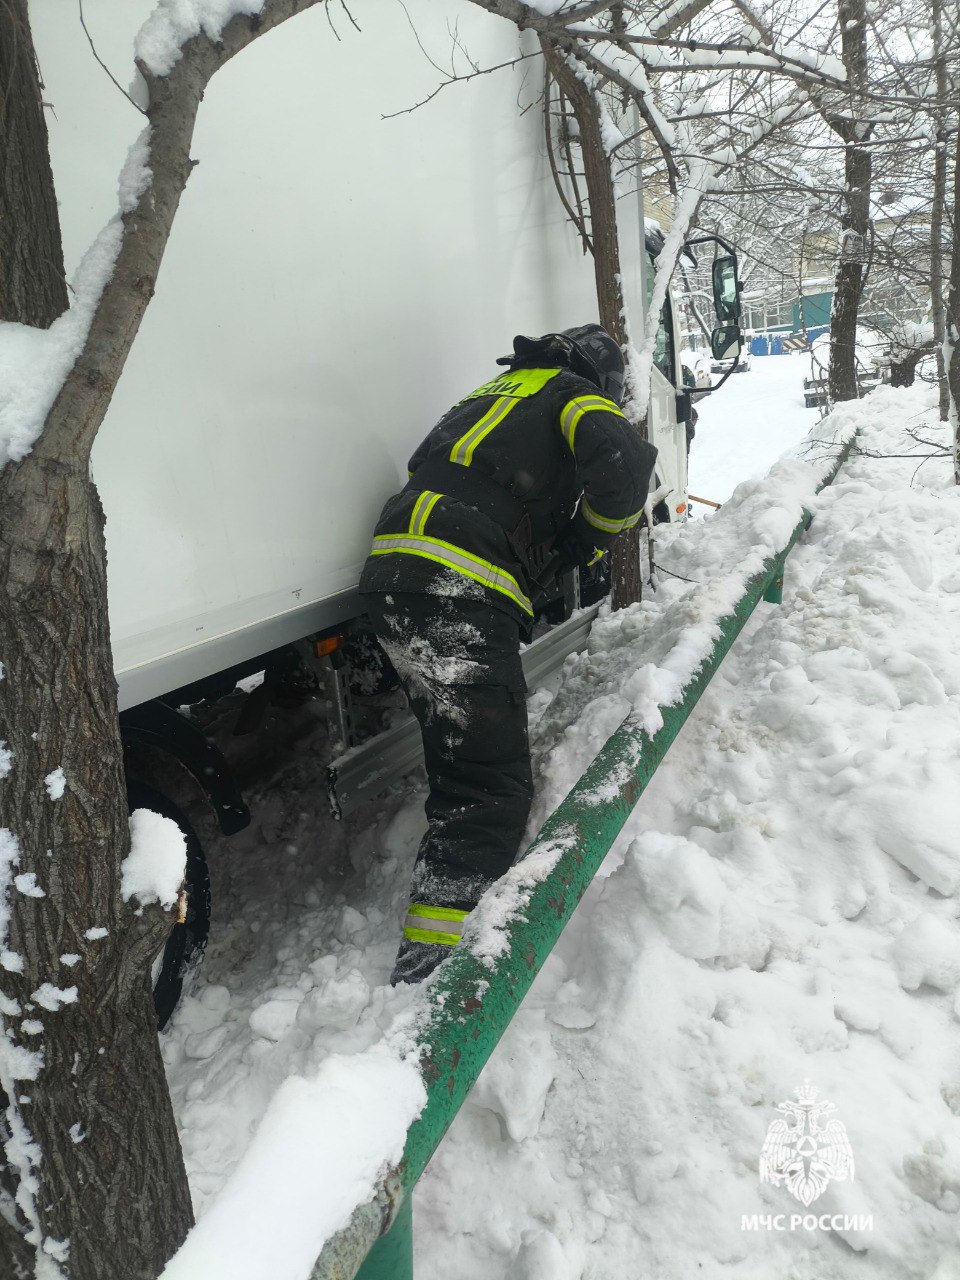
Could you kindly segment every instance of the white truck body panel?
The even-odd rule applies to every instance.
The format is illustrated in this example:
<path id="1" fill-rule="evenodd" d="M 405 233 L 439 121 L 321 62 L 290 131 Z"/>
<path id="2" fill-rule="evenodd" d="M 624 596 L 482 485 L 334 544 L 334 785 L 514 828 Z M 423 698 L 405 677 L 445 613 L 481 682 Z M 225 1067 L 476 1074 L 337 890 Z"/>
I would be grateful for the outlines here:
<path id="1" fill-rule="evenodd" d="M 686 518 L 687 458 L 686 434 L 682 424 L 678 425 L 676 419 L 676 401 L 677 389 L 655 366 L 652 370 L 649 423 L 650 437 L 658 452 L 656 468 L 659 481 L 668 491 L 665 501 L 672 522 Z"/>
<path id="2" fill-rule="evenodd" d="M 94 450 L 93 471 L 106 510 L 111 627 L 122 708 L 138 703 L 349 617 L 356 611 L 354 590 L 380 506 L 404 482 L 409 454 L 442 412 L 468 389 L 489 379 L 515 333 L 539 334 L 597 318 L 592 260 L 584 256 L 554 192 L 544 152 L 541 109 L 517 110 L 540 94 L 540 61 L 528 64 L 447 88 L 427 106 L 390 120 L 381 116 L 413 106 L 436 88 L 440 78 L 419 49 L 401 5 L 380 6 L 363 34 L 343 20 L 338 44 L 322 9 L 308 11 L 251 46 L 214 77 L 200 109 L 192 153 L 198 162 L 181 203 L 157 286 Z M 37 44 L 49 98 L 56 107 L 51 142 L 69 266 L 111 213 L 116 172 L 144 123 L 94 62 L 79 24 L 58 0 L 33 0 Z M 486 66 L 517 56 L 514 26 L 465 4 L 407 0 L 411 20 L 437 60 L 450 59 L 449 20 L 474 59 Z M 87 21 L 119 81 L 128 81 L 134 33 L 152 6 L 149 0 L 87 0 Z M 655 373 L 654 441 L 661 452 L 661 477 L 676 486 L 685 475 L 685 450 L 668 381 Z M 639 277 L 640 220 L 635 200 L 624 201 L 625 278 Z"/>

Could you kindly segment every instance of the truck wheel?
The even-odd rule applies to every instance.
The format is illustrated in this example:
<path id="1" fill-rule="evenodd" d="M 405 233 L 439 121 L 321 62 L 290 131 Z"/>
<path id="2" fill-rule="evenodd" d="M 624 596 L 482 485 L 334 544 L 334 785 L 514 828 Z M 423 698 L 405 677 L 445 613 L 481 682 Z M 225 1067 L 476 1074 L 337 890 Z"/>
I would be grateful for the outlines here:
<path id="1" fill-rule="evenodd" d="M 159 1031 L 165 1027 L 180 1000 L 185 979 L 196 971 L 203 957 L 210 926 L 211 895 L 207 863 L 199 838 L 184 813 L 160 792 L 136 780 L 127 780 L 128 811 L 144 808 L 171 819 L 178 825 L 186 838 L 187 854 L 185 877 L 187 893 L 186 922 L 174 926 L 163 949 L 156 958 L 152 971 L 154 1002 Z"/>

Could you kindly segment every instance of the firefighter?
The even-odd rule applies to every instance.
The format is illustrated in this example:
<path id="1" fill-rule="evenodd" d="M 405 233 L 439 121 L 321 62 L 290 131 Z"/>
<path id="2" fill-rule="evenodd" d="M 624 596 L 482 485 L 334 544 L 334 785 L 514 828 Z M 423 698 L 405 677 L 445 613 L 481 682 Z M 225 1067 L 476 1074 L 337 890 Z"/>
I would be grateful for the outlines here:
<path id="1" fill-rule="evenodd" d="M 619 346 L 599 325 L 591 324 L 535 338 L 517 336 L 512 355 L 496 362 L 508 369 L 466 396 L 444 415 L 411 457 L 408 484 L 384 505 L 360 583 L 365 610 L 406 691 L 421 730 L 429 789 L 425 810 L 429 825 L 418 852 L 403 936 L 390 982 L 420 982 L 447 956 L 462 934 L 464 920 L 486 889 L 510 867 L 519 849 L 533 795 L 520 641 L 530 636 L 536 595 L 563 571 L 595 562 L 618 534 L 638 523 L 648 489 L 657 450 L 636 436 L 623 414 L 624 364 Z"/>

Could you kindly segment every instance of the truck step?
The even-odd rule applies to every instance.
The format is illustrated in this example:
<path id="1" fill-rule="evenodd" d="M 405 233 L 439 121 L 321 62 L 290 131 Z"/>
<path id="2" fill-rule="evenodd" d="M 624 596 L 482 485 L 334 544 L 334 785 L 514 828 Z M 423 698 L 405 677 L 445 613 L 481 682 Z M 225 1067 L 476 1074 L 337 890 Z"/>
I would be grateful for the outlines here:
<path id="1" fill-rule="evenodd" d="M 330 763 L 327 770 L 328 793 L 333 816 L 338 819 L 348 817 L 367 801 L 374 798 L 423 762 L 422 746 L 418 724 L 412 716 L 342 754 Z M 523 650 L 521 657 L 527 687 L 535 687 L 560 667 L 569 654 L 582 650 L 586 645 L 591 625 L 600 608 L 599 602 L 578 612 L 565 622 L 552 627 Z"/>

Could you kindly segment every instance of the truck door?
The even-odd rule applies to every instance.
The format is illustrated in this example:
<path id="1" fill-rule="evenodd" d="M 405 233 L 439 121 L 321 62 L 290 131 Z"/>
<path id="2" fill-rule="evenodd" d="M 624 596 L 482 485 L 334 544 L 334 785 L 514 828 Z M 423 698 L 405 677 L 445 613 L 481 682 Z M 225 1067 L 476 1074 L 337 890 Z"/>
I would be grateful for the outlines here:
<path id="1" fill-rule="evenodd" d="M 685 423 L 677 418 L 677 394 L 682 387 L 679 369 L 676 335 L 678 331 L 672 296 L 670 292 L 662 308 L 653 357 L 649 422 L 650 439 L 658 449 L 657 472 L 660 484 L 670 488 L 665 504 L 672 522 L 686 517 L 687 447 Z M 656 269 L 652 256 L 648 256 L 647 272 L 648 304 Z"/>

